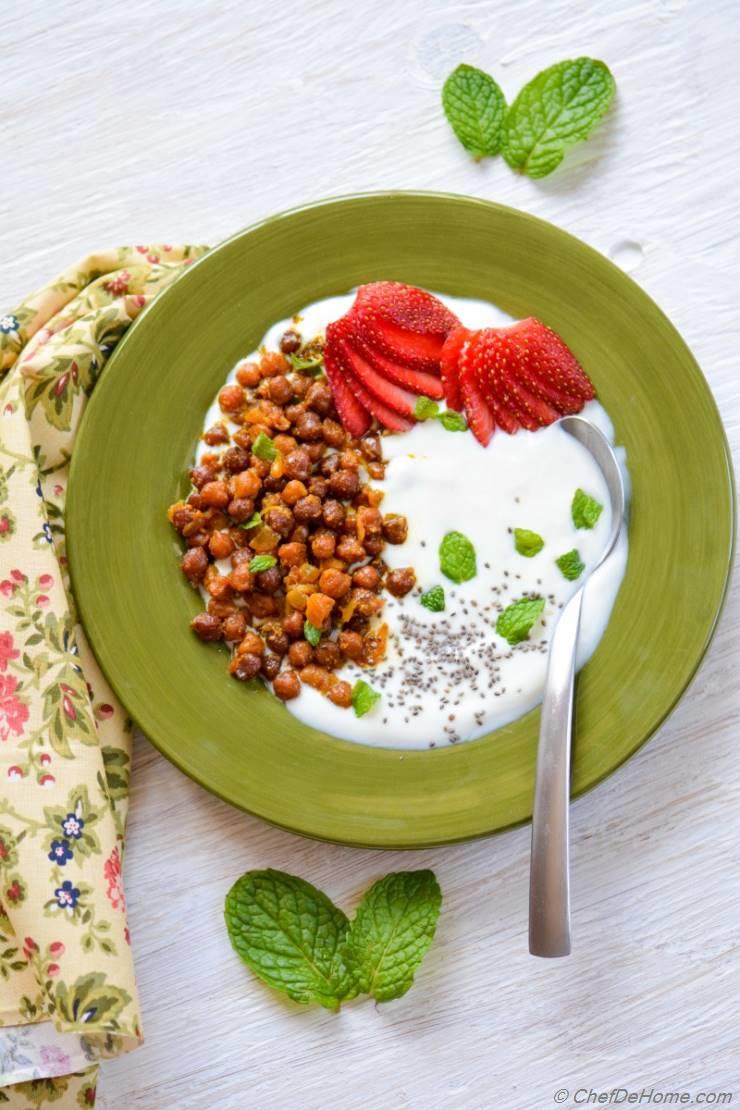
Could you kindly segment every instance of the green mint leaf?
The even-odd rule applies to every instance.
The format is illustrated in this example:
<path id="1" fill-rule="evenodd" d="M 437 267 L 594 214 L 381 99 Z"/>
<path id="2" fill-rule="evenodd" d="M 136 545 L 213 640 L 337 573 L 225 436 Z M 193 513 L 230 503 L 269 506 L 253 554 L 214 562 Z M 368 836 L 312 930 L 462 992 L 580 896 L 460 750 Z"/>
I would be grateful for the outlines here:
<path id="1" fill-rule="evenodd" d="M 446 410 L 439 414 L 438 418 L 443 427 L 447 430 L 452 432 L 465 431 L 469 428 L 466 419 L 462 414 L 450 409 Z"/>
<path id="2" fill-rule="evenodd" d="M 541 72 L 522 88 L 507 113 L 501 153 L 511 167 L 533 178 L 543 178 L 557 168 L 569 147 L 587 138 L 593 128 L 609 107 L 616 89 L 612 74 L 603 62 L 584 57 L 555 64 Z"/>
<path id="3" fill-rule="evenodd" d="M 445 82 L 442 91 L 442 104 L 447 119 L 460 142 L 476 159 L 497 154 L 501 146 L 506 110 L 505 97 L 495 80 L 485 72 L 469 65 L 461 64 L 450 75 Z"/>
<path id="4" fill-rule="evenodd" d="M 431 399 L 425 396 L 418 396 L 414 408 L 414 414 L 417 420 L 425 420 L 436 417 L 439 412 L 439 405 Z"/>
<path id="5" fill-rule="evenodd" d="M 444 587 L 437 585 L 432 587 L 420 596 L 420 603 L 432 612 L 442 612 L 445 608 L 445 598 Z"/>
<path id="6" fill-rule="evenodd" d="M 321 638 L 321 631 L 307 619 L 304 623 L 304 637 L 313 647 L 317 646 Z"/>
<path id="7" fill-rule="evenodd" d="M 277 560 L 273 555 L 262 554 L 256 556 L 250 561 L 248 570 L 255 574 L 269 569 L 276 565 Z"/>
<path id="8" fill-rule="evenodd" d="M 556 564 L 565 578 L 571 581 L 577 580 L 580 576 L 585 568 L 584 564 L 577 549 L 573 549 L 554 560 Z"/>
<path id="9" fill-rule="evenodd" d="M 239 527 L 246 530 L 254 528 L 262 522 L 262 517 L 261 512 L 255 511 L 249 519 L 249 520 L 240 524 Z"/>
<path id="10" fill-rule="evenodd" d="M 348 918 L 322 892 L 298 877 L 270 869 L 246 872 L 230 889 L 225 899 L 225 920 L 231 943 L 240 957 L 262 981 L 301 1003 L 316 1002 L 329 1009 L 337 1010 L 342 999 L 353 993 L 342 951 L 348 932 Z"/>
<path id="11" fill-rule="evenodd" d="M 574 495 L 571 506 L 571 514 L 574 525 L 579 529 L 592 529 L 597 523 L 603 509 L 603 505 L 579 488 Z"/>
<path id="12" fill-rule="evenodd" d="M 369 712 L 381 699 L 382 695 L 371 687 L 363 680 L 358 680 L 355 684 L 352 691 L 352 704 L 355 714 L 358 718 L 363 716 Z"/>
<path id="13" fill-rule="evenodd" d="M 447 577 L 458 584 L 472 579 L 477 574 L 476 554 L 474 546 L 469 539 L 459 532 L 454 531 L 446 534 L 441 542 L 439 551 L 441 572 Z"/>
<path id="14" fill-rule="evenodd" d="M 533 557 L 539 553 L 544 547 L 544 541 L 542 537 L 535 532 L 526 529 L 514 528 L 514 536 L 515 548 L 518 553 L 523 556 L 529 558 Z"/>
<path id="15" fill-rule="evenodd" d="M 323 351 L 307 349 L 302 352 L 291 353 L 287 356 L 294 370 L 314 374 L 320 372 L 323 368 Z"/>
<path id="16" fill-rule="evenodd" d="M 274 461 L 279 453 L 271 438 L 261 431 L 252 446 L 252 453 L 260 459 L 270 462 Z"/>
<path id="17" fill-rule="evenodd" d="M 433 940 L 442 900 L 441 890 L 433 872 L 428 869 L 412 872 L 392 873 L 375 883 L 365 894 L 350 926 L 342 953 L 357 991 L 369 994 L 381 1003 L 403 996 L 412 985 L 415 973 Z"/>
<path id="18" fill-rule="evenodd" d="M 498 616 L 495 628 L 497 634 L 506 639 L 509 645 L 513 646 L 529 638 L 529 632 L 544 610 L 545 604 L 544 598 L 530 598 L 526 597 L 511 604 Z"/>

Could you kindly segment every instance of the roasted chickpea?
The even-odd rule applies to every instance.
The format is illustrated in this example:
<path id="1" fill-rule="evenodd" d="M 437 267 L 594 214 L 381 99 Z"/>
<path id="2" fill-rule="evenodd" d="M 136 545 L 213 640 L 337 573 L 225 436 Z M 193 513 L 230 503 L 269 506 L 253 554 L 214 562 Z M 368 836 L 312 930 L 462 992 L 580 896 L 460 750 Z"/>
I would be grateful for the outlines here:
<path id="1" fill-rule="evenodd" d="M 334 555 L 336 544 L 336 537 L 334 533 L 328 530 L 322 530 L 315 532 L 311 539 L 311 550 L 315 558 L 321 560 L 330 558 Z"/>
<path id="2" fill-rule="evenodd" d="M 285 405 L 293 396 L 293 386 L 285 375 L 281 374 L 272 377 L 269 381 L 269 386 L 268 395 L 271 401 L 279 405 Z"/>
<path id="3" fill-rule="evenodd" d="M 355 603 L 355 613 L 364 617 L 371 617 L 377 614 L 383 607 L 383 599 L 370 590 L 356 587 L 352 589 L 351 597 Z"/>
<path id="4" fill-rule="evenodd" d="M 316 648 L 314 656 L 316 663 L 330 670 L 334 670 L 341 664 L 342 660 L 341 652 L 338 646 L 334 641 L 327 639 L 322 639 Z"/>
<path id="5" fill-rule="evenodd" d="M 334 497 L 344 500 L 349 500 L 357 494 L 359 487 L 359 479 L 356 471 L 343 468 L 335 472 L 329 479 L 329 490 Z"/>
<path id="6" fill-rule="evenodd" d="M 291 423 L 295 423 L 306 411 L 306 405 L 302 402 L 297 402 L 285 407 L 284 413 L 286 417 Z M 294 377 L 293 381 L 294 391 L 296 388 L 296 380 Z"/>
<path id="7" fill-rule="evenodd" d="M 340 469 L 339 457 L 336 453 L 332 453 L 321 459 L 320 470 L 321 474 L 325 477 L 329 477 Z"/>
<path id="8" fill-rule="evenodd" d="M 221 559 L 229 557 L 232 553 L 234 549 L 234 544 L 228 532 L 222 531 L 216 531 L 211 534 L 209 542 L 209 549 L 214 559 Z"/>
<path id="9" fill-rule="evenodd" d="M 191 623 L 191 628 L 202 641 L 216 641 L 221 639 L 223 635 L 221 620 L 208 613 L 204 612 L 198 614 Z"/>
<path id="10" fill-rule="evenodd" d="M 399 514 L 387 513 L 383 518 L 382 528 L 384 537 L 386 541 L 392 544 L 400 544 L 406 541 L 408 533 L 408 522 L 405 516 Z"/>
<path id="11" fill-rule="evenodd" d="M 275 566 L 259 572 L 255 576 L 255 587 L 261 592 L 270 595 L 274 595 L 280 588 L 282 581 L 281 575 L 279 569 Z"/>
<path id="12" fill-rule="evenodd" d="M 261 377 L 259 366 L 254 362 L 245 362 L 240 365 L 236 373 L 236 378 L 240 385 L 247 388 L 253 388 L 259 384 Z"/>
<path id="13" fill-rule="evenodd" d="M 360 439 L 359 444 L 360 450 L 364 458 L 369 461 L 380 461 L 382 458 L 382 451 L 379 436 L 368 434 Z"/>
<path id="14" fill-rule="evenodd" d="M 311 460 L 309 455 L 304 447 L 299 447 L 287 454 L 284 459 L 284 476 L 288 479 L 294 479 L 305 482 L 309 479 L 311 472 Z"/>
<path id="15" fill-rule="evenodd" d="M 230 497 L 227 485 L 224 481 L 208 481 L 202 488 L 200 492 L 201 504 L 206 507 L 223 508 L 229 503 Z"/>
<path id="16" fill-rule="evenodd" d="M 313 658 L 314 650 L 310 644 L 305 640 L 295 640 L 290 646 L 288 652 L 288 659 L 292 666 L 300 669 L 309 664 Z"/>
<path id="17" fill-rule="evenodd" d="M 225 412 L 233 412 L 242 407 L 245 402 L 245 396 L 243 388 L 239 385 L 235 384 L 231 384 L 222 388 L 218 397 L 220 408 Z"/>
<path id="18" fill-rule="evenodd" d="M 246 618 L 242 612 L 237 611 L 224 618 L 223 623 L 223 638 L 228 641 L 241 641 L 245 634 L 246 626 Z"/>
<path id="19" fill-rule="evenodd" d="M 349 630 L 345 630 L 340 633 L 338 640 L 338 645 L 341 651 L 349 658 L 353 660 L 358 660 L 362 658 L 363 652 L 363 639 L 359 632 Z"/>
<path id="20" fill-rule="evenodd" d="M 348 535 L 343 535 L 337 545 L 336 552 L 339 557 L 350 564 L 360 562 L 366 558 L 366 551 L 364 546 L 355 537 Z"/>
<path id="21" fill-rule="evenodd" d="M 319 580 L 319 584 L 321 592 L 336 600 L 345 596 L 350 588 L 351 584 L 351 580 L 349 575 L 337 569 L 330 568 L 323 571 Z"/>
<path id="22" fill-rule="evenodd" d="M 286 670 L 279 673 L 275 678 L 273 682 L 273 689 L 277 697 L 283 700 L 290 700 L 298 696 L 300 692 L 300 681 L 295 671 L 290 670 Z"/>
<path id="23" fill-rule="evenodd" d="M 261 489 L 262 483 L 261 479 L 252 468 L 243 470 L 232 478 L 233 488 L 233 495 L 235 499 L 248 498 L 255 498 Z"/>
<path id="24" fill-rule="evenodd" d="M 293 507 L 297 501 L 306 496 L 308 490 L 304 483 L 298 480 L 292 479 L 285 486 L 282 492 L 282 498 L 286 505 Z"/>
<path id="25" fill-rule="evenodd" d="M 277 606 L 274 598 L 264 593 L 250 593 L 247 598 L 247 605 L 253 617 L 260 619 L 273 616 L 277 610 Z"/>
<path id="26" fill-rule="evenodd" d="M 229 431 L 223 423 L 217 423 L 203 433 L 202 440 L 209 446 L 215 446 L 229 442 Z"/>
<path id="27" fill-rule="evenodd" d="M 247 681 L 253 678 L 259 673 L 262 663 L 261 656 L 254 654 L 247 653 L 238 655 L 230 662 L 229 670 L 232 676 L 241 681 Z"/>
<path id="28" fill-rule="evenodd" d="M 320 417 L 316 412 L 310 411 L 306 411 L 300 415 L 295 424 L 295 432 L 298 439 L 304 441 L 311 441 L 323 439 L 323 431 Z"/>
<path id="29" fill-rule="evenodd" d="M 295 505 L 293 510 L 295 518 L 298 523 L 306 523 L 316 520 L 322 516 L 322 505 L 320 500 L 316 495 L 310 494 L 305 497 L 300 499 Z"/>
<path id="30" fill-rule="evenodd" d="M 405 596 L 413 587 L 416 582 L 416 576 L 413 568 L 401 568 L 390 571 L 386 577 L 385 585 L 387 590 L 393 595 L 397 597 Z"/>
<path id="31" fill-rule="evenodd" d="M 273 653 L 279 656 L 285 655 L 288 651 L 290 642 L 286 633 L 279 622 L 273 625 L 266 625 L 262 627 L 261 631 L 267 645 Z"/>
<path id="32" fill-rule="evenodd" d="M 339 680 L 329 686 L 326 692 L 328 699 L 341 708 L 349 708 L 352 703 L 352 688 L 349 683 L 343 680 Z"/>
<path id="33" fill-rule="evenodd" d="M 233 446 L 224 453 L 221 460 L 223 469 L 231 474 L 235 474 L 245 470 L 248 468 L 250 456 L 248 452 L 239 446 Z"/>
<path id="34" fill-rule="evenodd" d="M 342 448 L 346 442 L 346 435 L 341 425 L 336 421 L 330 418 L 325 418 L 322 424 L 322 432 L 325 443 L 330 446 L 336 448 Z"/>
<path id="35" fill-rule="evenodd" d="M 188 550 L 183 556 L 181 562 L 181 569 L 186 578 L 195 586 L 202 580 L 209 565 L 209 561 L 205 550 L 201 547 L 195 547 Z"/>
<path id="36" fill-rule="evenodd" d="M 265 653 L 262 658 L 261 674 L 270 681 L 274 680 L 280 671 L 281 665 L 281 660 L 277 655 L 270 653 Z"/>
<path id="37" fill-rule="evenodd" d="M 305 397 L 310 387 L 313 383 L 313 379 L 307 375 L 299 373 L 295 373 L 292 377 L 292 382 L 295 395 L 301 398 Z"/>
<path id="38" fill-rule="evenodd" d="M 263 522 L 271 528 L 283 538 L 287 538 L 292 532 L 294 525 L 293 512 L 285 505 L 277 505 L 266 510 L 263 514 Z"/>
<path id="39" fill-rule="evenodd" d="M 282 627 L 288 637 L 295 640 L 303 636 L 304 624 L 304 617 L 302 612 L 297 610 L 290 613 L 283 618 Z"/>
<path id="40" fill-rule="evenodd" d="M 290 537 L 291 542 L 304 544 L 308 541 L 309 531 L 308 526 L 303 524 L 298 524 L 294 529 Z"/>
<path id="41" fill-rule="evenodd" d="M 326 527 L 336 532 L 340 531 L 343 525 L 345 517 L 345 509 L 339 501 L 331 499 L 324 502 L 322 510 L 322 519 Z"/>
<path id="42" fill-rule="evenodd" d="M 250 591 L 253 587 L 254 577 L 249 568 L 250 552 L 247 556 L 247 561 L 234 565 L 234 559 L 232 556 L 232 564 L 233 568 L 229 575 L 229 582 L 233 590 L 240 592 L 245 592 Z M 246 551 L 241 551 L 237 554 L 246 554 Z"/>
<path id="43" fill-rule="evenodd" d="M 309 388 L 305 398 L 307 406 L 315 412 L 325 417 L 332 409 L 333 401 L 331 390 L 327 383 L 316 381 Z"/>
<path id="44" fill-rule="evenodd" d="M 300 566 L 305 560 L 307 551 L 305 543 L 291 542 L 281 545 L 278 549 L 278 556 L 280 560 L 284 565 L 293 567 Z"/>
<path id="45" fill-rule="evenodd" d="M 326 449 L 326 446 L 322 439 L 306 443 L 306 449 L 313 464 L 317 464 L 322 457 Z"/>
<path id="46" fill-rule="evenodd" d="M 284 354 L 294 353 L 300 349 L 302 342 L 301 335 L 293 329 L 289 329 L 284 332 L 280 339 L 279 343 L 280 351 Z"/>
<path id="47" fill-rule="evenodd" d="M 365 549 L 368 555 L 375 556 L 379 555 L 384 549 L 385 545 L 385 541 L 382 535 L 370 535 L 365 537 L 364 543 Z"/>
<path id="48" fill-rule="evenodd" d="M 235 498 L 228 503 L 228 513 L 233 520 L 239 523 L 245 522 L 251 518 L 254 512 L 255 504 L 253 498 Z"/>
<path id="49" fill-rule="evenodd" d="M 283 354 L 276 352 L 265 352 L 260 359 L 260 370 L 263 378 L 272 377 L 287 372 L 290 368 L 290 364 Z"/>
<path id="50" fill-rule="evenodd" d="M 380 574 L 374 567 L 367 565 L 356 570 L 352 576 L 352 584 L 356 587 L 373 591 L 377 590 L 380 583 Z"/>
<path id="51" fill-rule="evenodd" d="M 330 673 L 324 668 L 314 664 L 309 664 L 301 671 L 301 681 L 323 692 L 327 689 L 330 683 Z"/>

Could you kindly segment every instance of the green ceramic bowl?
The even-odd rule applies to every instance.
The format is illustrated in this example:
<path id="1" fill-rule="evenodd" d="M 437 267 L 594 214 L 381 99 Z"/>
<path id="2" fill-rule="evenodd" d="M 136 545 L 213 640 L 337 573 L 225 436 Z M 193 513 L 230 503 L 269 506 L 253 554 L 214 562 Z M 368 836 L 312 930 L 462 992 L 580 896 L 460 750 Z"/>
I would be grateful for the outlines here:
<path id="1" fill-rule="evenodd" d="M 397 279 L 452 294 L 490 299 L 516 318 L 534 314 L 561 333 L 590 374 L 627 450 L 633 488 L 629 566 L 607 633 L 579 679 L 573 787 L 579 794 L 612 772 L 655 732 L 685 690 L 709 644 L 726 590 L 734 535 L 732 479 L 726 439 L 711 393 L 686 345 L 656 305 L 619 269 L 564 231 L 515 210 L 463 197 L 392 192 L 328 201 L 280 215 L 246 230 L 206 255 L 145 311 L 118 348 L 93 396 L 75 448 L 67 517 L 74 587 L 88 635 L 107 677 L 140 728 L 171 761 L 214 794 L 273 823 L 310 836 L 356 845 L 408 848 L 465 840 L 526 820 L 530 816 L 538 711 L 475 742 L 424 752 L 376 749 L 345 742 L 306 728 L 262 687 L 235 683 L 226 676 L 226 649 L 202 644 L 188 630 L 199 603 L 177 569 L 178 544 L 166 519 L 166 508 L 183 489 L 183 472 L 193 455 L 204 411 L 235 361 L 255 346 L 269 325 L 314 300 L 375 279 Z"/>

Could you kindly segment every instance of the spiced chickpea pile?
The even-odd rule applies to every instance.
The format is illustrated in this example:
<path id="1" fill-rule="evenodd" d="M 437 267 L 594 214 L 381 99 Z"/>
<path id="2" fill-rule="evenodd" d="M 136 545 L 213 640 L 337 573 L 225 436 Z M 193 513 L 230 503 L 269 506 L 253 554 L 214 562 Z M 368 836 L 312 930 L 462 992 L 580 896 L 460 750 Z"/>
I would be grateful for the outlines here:
<path id="1" fill-rule="evenodd" d="M 233 649 L 229 670 L 234 678 L 245 681 L 262 674 L 283 701 L 298 696 L 302 682 L 322 691 L 333 703 L 346 708 L 352 704 L 352 686 L 334 673 L 347 659 L 369 668 L 384 658 L 388 631 L 382 620 L 383 589 L 400 598 L 413 588 L 416 577 L 412 568 L 388 570 L 381 556 L 387 543 L 400 544 L 407 539 L 406 517 L 381 513 L 382 491 L 372 488 L 365 479 L 384 477 L 380 437 L 370 432 L 358 441 L 349 437 L 339 422 L 327 380 L 293 368 L 289 355 L 321 352 L 315 340 L 308 348 L 294 329 L 281 336 L 280 349 L 239 365 L 236 383 L 224 386 L 218 397 L 223 417 L 202 436 L 210 450 L 190 472 L 194 492 L 169 508 L 168 518 L 187 546 L 180 565 L 188 581 L 208 594 L 207 609 L 192 620 L 193 631 L 204 641 L 226 641 Z"/>

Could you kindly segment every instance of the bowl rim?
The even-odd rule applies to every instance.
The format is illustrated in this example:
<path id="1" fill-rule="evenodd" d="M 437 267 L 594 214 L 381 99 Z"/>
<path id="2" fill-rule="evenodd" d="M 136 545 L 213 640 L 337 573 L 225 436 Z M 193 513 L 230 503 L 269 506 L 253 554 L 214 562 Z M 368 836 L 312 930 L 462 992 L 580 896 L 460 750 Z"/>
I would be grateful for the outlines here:
<path id="1" fill-rule="evenodd" d="M 737 538 L 736 485 L 732 457 L 726 430 L 714 393 L 693 352 L 662 308 L 645 289 L 608 257 L 575 235 L 549 220 L 500 202 L 448 191 L 413 189 L 383 189 L 347 193 L 321 198 L 283 210 L 255 221 L 218 242 L 193 261 L 140 312 L 116 346 L 86 406 L 77 431 L 75 448 L 91 422 L 91 403 L 105 391 L 105 382 L 111 380 L 110 367 L 116 363 L 138 326 L 153 312 L 161 312 L 178 286 L 222 249 L 258 231 L 310 212 L 343 205 L 348 202 L 386 200 L 425 200 L 461 203 L 479 208 L 513 214 L 517 219 L 545 229 L 563 243 L 572 243 L 635 287 L 686 348 L 703 382 L 717 420 L 725 466 L 728 498 L 727 503 L 730 538 L 723 567 L 723 585 L 713 618 L 695 658 L 693 666 L 682 687 L 638 743 L 599 775 L 572 790 L 571 799 L 583 796 L 615 773 L 658 732 L 693 685 L 713 640 L 726 603 L 732 579 Z M 529 823 L 532 817 L 526 816 L 484 831 L 445 837 L 441 839 L 399 842 L 347 837 L 330 837 L 279 821 L 239 802 L 225 792 L 207 783 L 187 765 L 186 761 L 148 734 L 125 703 L 115 676 L 99 658 L 90 639 L 90 647 L 106 679 L 136 726 L 155 748 L 189 778 L 211 794 L 233 806 L 274 826 L 307 838 L 354 847 L 385 850 L 414 850 L 467 842 L 496 835 Z M 81 451 L 72 450 L 65 515 L 70 576 L 80 621 L 85 629 L 85 603 L 79 600 L 75 552 L 74 528 L 68 528 L 68 521 L 77 515 L 83 496 L 84 483 L 75 480 L 80 466 Z M 333 743 L 355 747 L 357 743 L 332 736 Z M 426 751 L 403 750 L 406 757 L 429 755 Z M 455 748 L 435 749 L 435 758 Z M 498 730 L 477 739 L 484 740 Z"/>

